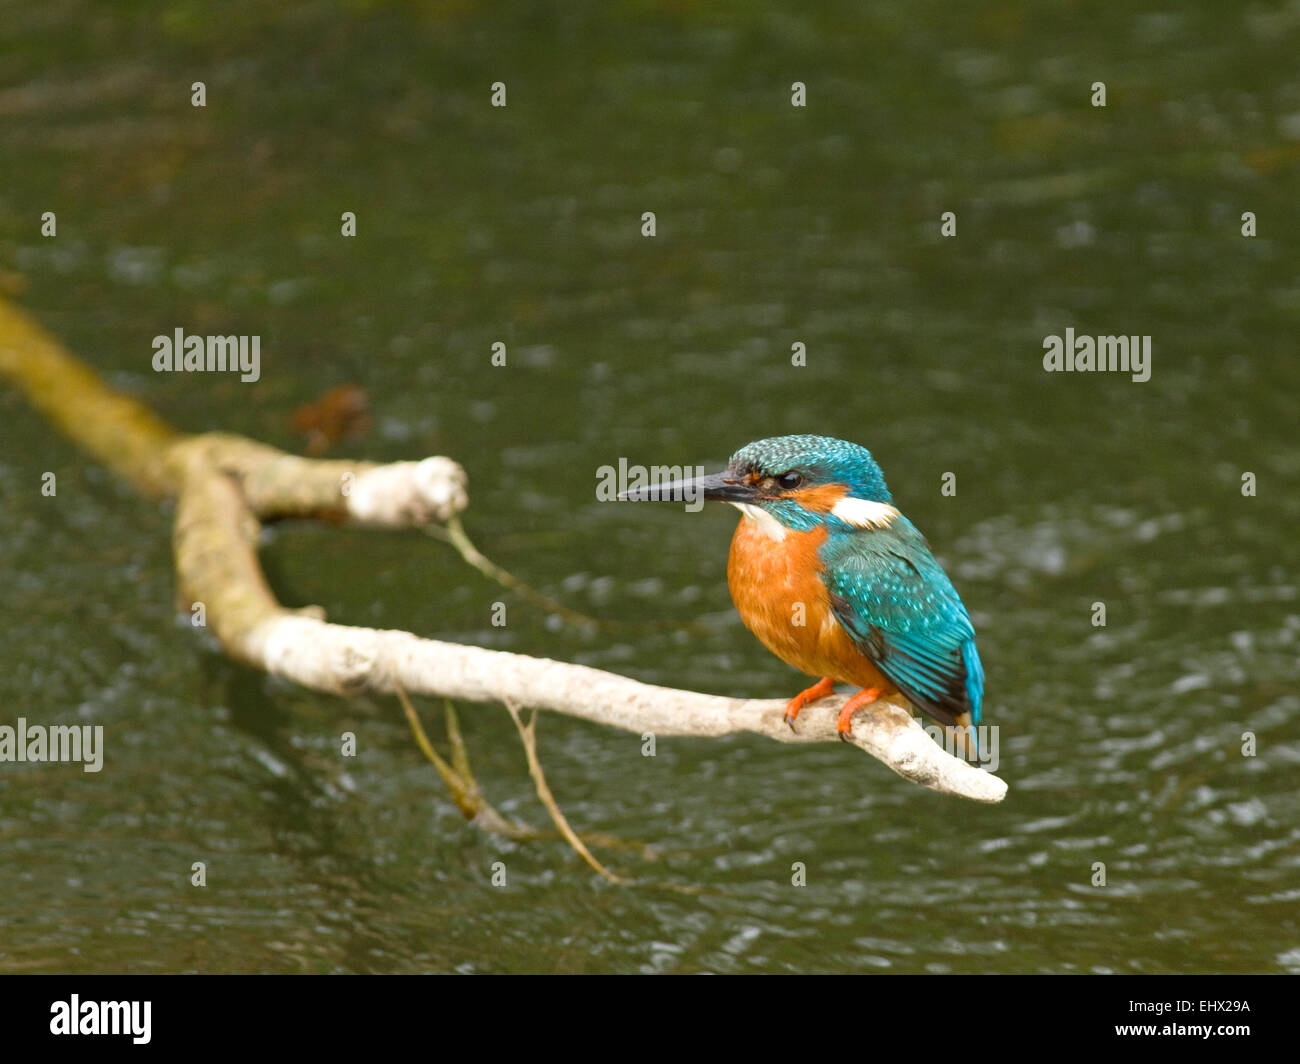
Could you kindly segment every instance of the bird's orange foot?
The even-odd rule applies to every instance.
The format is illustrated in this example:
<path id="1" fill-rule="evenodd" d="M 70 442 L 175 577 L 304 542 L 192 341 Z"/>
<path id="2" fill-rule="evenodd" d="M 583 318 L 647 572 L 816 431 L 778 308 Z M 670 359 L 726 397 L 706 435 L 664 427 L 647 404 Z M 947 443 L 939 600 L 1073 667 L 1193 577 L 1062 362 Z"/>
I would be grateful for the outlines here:
<path id="1" fill-rule="evenodd" d="M 823 677 L 818 683 L 800 693 L 789 701 L 784 716 L 785 723 L 794 731 L 794 722 L 798 714 L 806 704 L 832 694 L 834 689 L 834 681 L 829 677 Z"/>
<path id="2" fill-rule="evenodd" d="M 864 688 L 848 700 L 842 708 L 837 721 L 837 731 L 842 741 L 848 741 L 849 734 L 851 729 L 851 719 L 856 710 L 875 701 L 883 692 L 884 688 Z"/>

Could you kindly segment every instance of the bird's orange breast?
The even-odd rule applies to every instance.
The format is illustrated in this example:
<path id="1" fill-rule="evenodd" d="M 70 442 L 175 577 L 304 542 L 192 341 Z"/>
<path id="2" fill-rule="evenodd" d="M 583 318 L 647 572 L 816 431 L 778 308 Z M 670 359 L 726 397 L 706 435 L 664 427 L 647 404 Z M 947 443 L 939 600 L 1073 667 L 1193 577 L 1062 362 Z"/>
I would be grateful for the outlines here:
<path id="1" fill-rule="evenodd" d="M 805 533 L 786 529 L 783 537 L 776 539 L 749 517 L 742 517 L 732 540 L 727 571 L 729 591 L 744 623 L 773 654 L 808 675 L 824 676 L 863 687 L 893 688 L 867 657 L 859 651 L 835 617 L 822 576 L 822 565 L 818 552 L 828 533 L 819 527 Z"/>

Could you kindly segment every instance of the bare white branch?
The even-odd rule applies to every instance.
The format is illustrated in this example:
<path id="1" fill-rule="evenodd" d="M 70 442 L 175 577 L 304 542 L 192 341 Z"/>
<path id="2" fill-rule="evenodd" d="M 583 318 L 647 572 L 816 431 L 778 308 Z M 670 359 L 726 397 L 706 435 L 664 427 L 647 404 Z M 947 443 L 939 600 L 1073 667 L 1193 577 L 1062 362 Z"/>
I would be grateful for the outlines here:
<path id="1" fill-rule="evenodd" d="M 593 668 L 476 647 L 419 638 L 408 632 L 338 626 L 302 615 L 284 614 L 264 622 L 249 632 L 237 655 L 269 672 L 311 688 L 341 694 L 395 691 L 395 680 L 409 692 L 475 702 L 510 703 L 556 712 L 640 734 L 709 737 L 750 731 L 783 742 L 827 742 L 839 740 L 835 725 L 844 698 L 837 695 L 808 705 L 800 714 L 795 732 L 784 721 L 785 700 L 746 700 L 655 686 Z M 882 700 L 855 715 L 850 741 L 905 778 L 933 790 L 982 802 L 1000 802 L 1008 791 L 1004 781 L 949 754 L 936 744 L 902 705 Z"/>

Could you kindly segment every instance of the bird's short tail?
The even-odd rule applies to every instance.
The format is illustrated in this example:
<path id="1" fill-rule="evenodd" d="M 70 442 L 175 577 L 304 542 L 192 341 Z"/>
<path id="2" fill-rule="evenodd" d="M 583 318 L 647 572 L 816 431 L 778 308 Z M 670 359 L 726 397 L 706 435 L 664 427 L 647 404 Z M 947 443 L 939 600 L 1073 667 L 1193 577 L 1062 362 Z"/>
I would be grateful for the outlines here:
<path id="1" fill-rule="evenodd" d="M 981 708 L 985 676 L 974 640 L 966 640 L 961 649 L 966 675 L 966 693 L 970 710 L 957 715 L 956 721 L 964 742 L 958 749 L 964 750 L 967 760 L 981 760 L 980 756 L 977 731 L 981 718 Z"/>
<path id="2" fill-rule="evenodd" d="M 945 729 L 946 733 L 954 739 L 954 750 L 968 760 L 981 761 L 976 726 L 971 713 L 965 712 L 956 716 L 956 726 Z"/>

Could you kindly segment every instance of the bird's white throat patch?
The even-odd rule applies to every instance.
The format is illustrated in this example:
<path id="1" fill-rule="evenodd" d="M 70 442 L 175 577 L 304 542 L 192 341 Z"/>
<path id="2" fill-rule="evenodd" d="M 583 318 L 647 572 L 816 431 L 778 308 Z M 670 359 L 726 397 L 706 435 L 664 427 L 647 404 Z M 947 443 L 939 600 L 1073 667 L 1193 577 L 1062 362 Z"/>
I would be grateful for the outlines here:
<path id="1" fill-rule="evenodd" d="M 760 506 L 743 503 L 732 503 L 744 516 L 748 520 L 754 523 L 761 532 L 775 540 L 783 540 L 789 530 L 774 517 Z"/>
<path id="2" fill-rule="evenodd" d="M 857 528 L 887 528 L 898 515 L 899 511 L 891 505 L 847 496 L 837 501 L 831 512 L 832 515 Z"/>

